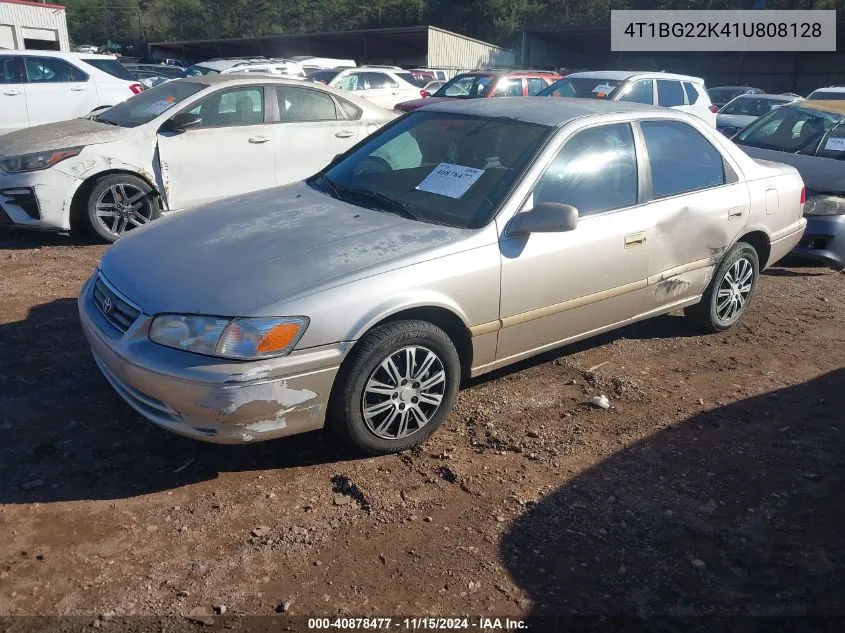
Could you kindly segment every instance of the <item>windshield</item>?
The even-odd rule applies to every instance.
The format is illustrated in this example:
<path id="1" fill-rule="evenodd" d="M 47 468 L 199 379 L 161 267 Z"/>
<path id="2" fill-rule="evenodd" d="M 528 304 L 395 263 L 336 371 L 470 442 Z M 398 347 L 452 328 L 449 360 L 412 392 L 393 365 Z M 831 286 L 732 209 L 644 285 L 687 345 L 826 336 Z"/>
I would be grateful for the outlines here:
<path id="1" fill-rule="evenodd" d="M 184 72 L 184 76 L 188 77 L 190 76 L 213 75 L 219 74 L 219 71 L 200 65 L 194 65 L 187 68 Z"/>
<path id="2" fill-rule="evenodd" d="M 419 87 L 423 87 L 428 80 L 421 80 L 416 78 L 409 72 L 395 72 L 395 75 L 412 85 Z"/>
<path id="3" fill-rule="evenodd" d="M 103 112 L 96 117 L 98 121 L 123 127 L 133 128 L 147 123 L 192 95 L 206 88 L 205 84 L 177 80 L 173 80 L 147 90 Z"/>
<path id="4" fill-rule="evenodd" d="M 806 98 L 809 100 L 845 100 L 845 91 L 815 91 Z"/>
<path id="5" fill-rule="evenodd" d="M 726 103 L 738 96 L 746 93 L 746 88 L 714 88 L 707 90 L 712 102 L 717 103 Z"/>
<path id="6" fill-rule="evenodd" d="M 438 97 L 467 98 L 475 98 L 484 97 L 487 90 L 493 81 L 493 77 L 488 75 L 458 75 L 441 87 L 433 96 Z"/>
<path id="7" fill-rule="evenodd" d="M 313 186 L 355 204 L 396 212 L 424 221 L 465 228 L 479 228 L 489 221 L 527 165 L 554 129 L 547 126 L 521 122 L 507 118 L 491 118 L 423 111 L 413 113 L 370 137 L 367 142 L 337 164 L 309 181 Z"/>
<path id="8" fill-rule="evenodd" d="M 592 77 L 574 77 L 570 76 L 556 81 L 536 95 L 539 96 L 587 98 L 609 99 L 616 88 L 624 81 Z"/>
<path id="9" fill-rule="evenodd" d="M 838 123 L 844 119 L 842 115 L 825 112 L 813 109 L 790 106 L 779 108 L 760 118 L 742 131 L 734 140 L 737 144 L 779 151 L 811 155 L 815 153 L 825 135 Z"/>
<path id="10" fill-rule="evenodd" d="M 719 112 L 718 114 L 751 116 L 760 117 L 778 107 L 785 105 L 789 101 L 754 97 L 739 97 L 726 104 Z"/>
<path id="11" fill-rule="evenodd" d="M 82 61 L 114 77 L 129 81 L 134 81 L 135 77 L 122 65 L 117 60 L 107 58 L 103 59 L 89 58 L 82 59 Z"/>

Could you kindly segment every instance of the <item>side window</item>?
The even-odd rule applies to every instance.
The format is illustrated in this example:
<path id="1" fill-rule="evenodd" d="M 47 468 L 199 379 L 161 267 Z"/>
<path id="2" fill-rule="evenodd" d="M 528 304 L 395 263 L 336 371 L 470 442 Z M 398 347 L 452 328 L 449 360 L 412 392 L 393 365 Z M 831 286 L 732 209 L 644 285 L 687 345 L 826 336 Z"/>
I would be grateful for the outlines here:
<path id="1" fill-rule="evenodd" d="M 280 121 L 315 121 L 334 120 L 338 118 L 336 105 L 330 95 L 312 89 L 284 86 L 278 86 L 276 90 L 280 117 Z"/>
<path id="2" fill-rule="evenodd" d="M 501 79 L 498 83 L 492 96 L 495 97 L 505 97 L 522 96 L 522 80 L 519 78 L 508 78 L 506 79 Z"/>
<path id="3" fill-rule="evenodd" d="M 699 96 L 699 92 L 694 85 L 688 82 L 684 82 L 683 85 L 687 98 L 688 104 L 691 105 L 695 104 L 698 100 Z"/>
<path id="4" fill-rule="evenodd" d="M 642 121 L 641 125 L 651 170 L 653 197 L 660 198 L 721 185 L 726 182 L 723 158 L 711 143 L 692 127 L 685 123 L 674 121 Z"/>
<path id="5" fill-rule="evenodd" d="M 681 106 L 685 104 L 684 92 L 680 82 L 673 80 L 661 80 L 657 80 L 658 100 L 658 105 L 665 107 Z"/>
<path id="6" fill-rule="evenodd" d="M 653 81 L 649 79 L 638 81 L 628 87 L 619 101 L 623 101 L 653 105 Z"/>
<path id="7" fill-rule="evenodd" d="M 364 78 L 362 73 L 350 73 L 341 79 L 338 83 L 337 87 L 342 90 L 355 91 L 365 89 Z"/>
<path id="8" fill-rule="evenodd" d="M 75 82 L 83 82 L 88 81 L 89 77 L 88 75 L 76 66 L 69 63 L 71 71 L 71 80 Z"/>
<path id="9" fill-rule="evenodd" d="M 352 120 L 356 120 L 360 118 L 362 114 L 362 110 L 356 106 L 349 102 L 343 99 L 338 98 L 338 101 L 341 107 L 345 114 L 347 119 Z"/>
<path id="10" fill-rule="evenodd" d="M 189 113 L 199 115 L 202 119 L 201 128 L 252 125 L 264 123 L 264 111 L 263 88 L 250 86 L 216 93 L 201 101 L 198 105 L 191 109 Z"/>
<path id="11" fill-rule="evenodd" d="M 568 140 L 539 181 L 534 191 L 534 204 L 549 202 L 568 204 L 576 207 L 582 217 L 589 215 L 636 205 L 638 193 L 638 177 L 635 146 L 631 127 L 628 123 L 603 126 L 584 130 Z"/>
<path id="12" fill-rule="evenodd" d="M 0 56 L 0 84 L 14 84 L 23 83 L 24 80 L 22 70 L 19 61 L 20 57 L 10 56 Z"/>
<path id="13" fill-rule="evenodd" d="M 26 79 L 31 83 L 44 83 L 67 82 L 73 81 L 71 65 L 63 60 L 49 57 L 29 57 L 25 58 Z"/>
<path id="14" fill-rule="evenodd" d="M 366 81 L 369 89 L 397 88 L 399 84 L 387 75 L 383 73 L 365 73 Z"/>
<path id="15" fill-rule="evenodd" d="M 547 85 L 543 79 L 539 78 L 527 78 L 528 96 L 533 96 L 535 95 L 547 87 Z"/>

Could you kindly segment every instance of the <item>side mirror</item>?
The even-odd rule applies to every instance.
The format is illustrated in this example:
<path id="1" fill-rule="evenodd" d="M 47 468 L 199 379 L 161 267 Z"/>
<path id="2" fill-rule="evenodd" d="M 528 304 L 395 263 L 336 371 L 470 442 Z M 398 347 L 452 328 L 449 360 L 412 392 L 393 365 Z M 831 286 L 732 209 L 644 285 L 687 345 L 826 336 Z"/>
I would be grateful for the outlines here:
<path id="1" fill-rule="evenodd" d="M 161 129 L 165 131 L 176 132 L 183 132 L 201 125 L 202 121 L 201 117 L 197 115 L 188 113 L 179 113 L 170 118 L 163 124 Z"/>
<path id="2" fill-rule="evenodd" d="M 543 202 L 528 211 L 517 214 L 511 221 L 508 228 L 508 232 L 513 235 L 526 235 L 532 233 L 542 233 L 565 232 L 573 230 L 577 227 L 579 217 L 578 210 L 570 205 L 548 202 Z"/>

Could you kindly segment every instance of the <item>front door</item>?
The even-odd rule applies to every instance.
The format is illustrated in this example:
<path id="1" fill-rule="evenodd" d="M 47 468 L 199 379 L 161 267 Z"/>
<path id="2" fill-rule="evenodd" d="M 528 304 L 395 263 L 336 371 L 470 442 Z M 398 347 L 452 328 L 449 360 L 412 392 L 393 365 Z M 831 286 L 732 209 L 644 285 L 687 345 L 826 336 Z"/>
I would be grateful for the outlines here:
<path id="1" fill-rule="evenodd" d="M 639 171 L 632 128 L 629 123 L 591 127 L 577 132 L 567 140 L 535 187 L 525 208 L 544 202 L 568 203 L 579 210 L 579 224 L 573 231 L 558 233 L 537 233 L 526 236 L 511 236 L 501 227 L 502 276 L 501 283 L 501 328 L 496 361 L 515 360 L 637 316 L 642 310 L 651 245 L 647 238 L 647 217 L 640 203 Z"/>
<path id="2" fill-rule="evenodd" d="M 296 86 L 280 85 L 273 88 L 277 100 L 280 123 L 273 125 L 276 149 L 276 184 L 281 185 L 304 179 L 316 173 L 328 164 L 334 156 L 344 152 L 361 138 L 364 124 L 360 121 L 349 120 L 330 94 L 319 90 Z"/>
<path id="3" fill-rule="evenodd" d="M 62 59 L 51 57 L 34 56 L 24 58 L 26 80 L 25 89 L 30 126 L 82 117 L 88 114 L 99 105 L 96 87 L 82 71 Z"/>
<path id="4" fill-rule="evenodd" d="M 276 182 L 276 146 L 272 123 L 265 122 L 264 86 L 250 84 L 213 93 L 188 110 L 202 118 L 201 126 L 180 133 L 160 132 L 158 136 L 158 150 L 163 189 L 170 210 L 182 209 L 218 199 L 274 186 Z"/>
<path id="5" fill-rule="evenodd" d="M 639 122 L 651 175 L 651 201 L 647 206 L 652 226 L 649 230 L 650 251 L 649 270 L 650 290 L 648 308 L 654 309 L 696 297 L 704 291 L 714 268 L 719 262 L 726 249 L 736 238 L 747 222 L 750 208 L 750 198 L 747 185 L 739 179 L 728 161 L 704 135 L 689 123 L 667 120 L 652 120 Z"/>
<path id="6" fill-rule="evenodd" d="M 29 127 L 29 122 L 21 57 L 8 55 L 9 56 L 0 55 L 0 135 L 19 129 Z"/>

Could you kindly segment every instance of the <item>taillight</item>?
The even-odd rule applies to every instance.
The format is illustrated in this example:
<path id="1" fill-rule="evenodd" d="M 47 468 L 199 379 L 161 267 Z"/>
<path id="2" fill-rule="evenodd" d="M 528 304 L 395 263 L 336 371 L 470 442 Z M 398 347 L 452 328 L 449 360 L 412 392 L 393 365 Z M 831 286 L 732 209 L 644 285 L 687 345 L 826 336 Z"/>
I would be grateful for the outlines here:
<path id="1" fill-rule="evenodd" d="M 804 205 L 806 201 L 806 188 L 802 187 L 800 195 L 800 205 Z"/>
<path id="2" fill-rule="evenodd" d="M 426 98 L 429 96 L 427 91 L 425 90 L 420 90 L 420 94 L 422 98 Z"/>
<path id="3" fill-rule="evenodd" d="M 716 105 L 712 104 L 709 106 L 709 110 L 714 113 L 716 113 L 718 112 L 718 108 Z"/>
<path id="4" fill-rule="evenodd" d="M 132 93 L 136 95 L 140 93 L 145 90 L 145 88 L 142 84 L 138 83 L 137 83 L 129 85 L 129 89 L 133 92 Z"/>

